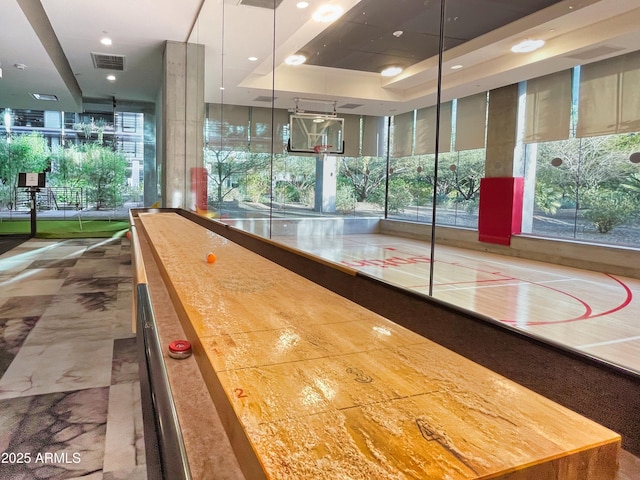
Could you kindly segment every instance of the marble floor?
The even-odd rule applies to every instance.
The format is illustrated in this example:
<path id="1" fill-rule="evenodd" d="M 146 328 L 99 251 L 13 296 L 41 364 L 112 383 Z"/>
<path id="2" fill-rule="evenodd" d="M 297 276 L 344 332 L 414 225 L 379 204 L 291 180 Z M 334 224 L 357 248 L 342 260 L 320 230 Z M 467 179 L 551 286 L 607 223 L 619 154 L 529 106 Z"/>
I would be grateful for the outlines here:
<path id="1" fill-rule="evenodd" d="M 95 239 L 49 240 L 31 239 L 0 255 L 0 480 L 71 479 L 106 480 L 146 480 L 146 471 L 140 394 L 134 336 L 131 331 L 131 267 L 130 244 L 126 239 Z M 640 459 L 624 451 L 616 480 L 637 480 L 640 476 Z M 222 473 L 211 478 L 227 478 Z"/>
<path id="2" fill-rule="evenodd" d="M 129 241 L 117 239 L 86 239 L 52 240 L 30 239 L 0 256 L 0 453 L 0 480 L 58 479 L 125 480 L 146 479 L 146 473 L 140 392 L 134 335 L 131 331 L 131 259 Z"/>

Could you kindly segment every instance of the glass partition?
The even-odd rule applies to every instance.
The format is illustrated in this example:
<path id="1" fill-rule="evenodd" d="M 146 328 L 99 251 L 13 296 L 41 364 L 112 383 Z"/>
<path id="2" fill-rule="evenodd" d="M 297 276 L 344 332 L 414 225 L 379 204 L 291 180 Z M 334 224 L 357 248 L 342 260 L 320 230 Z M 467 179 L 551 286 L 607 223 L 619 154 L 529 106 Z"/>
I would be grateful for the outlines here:
<path id="1" fill-rule="evenodd" d="M 203 165 L 207 173 L 207 214 L 249 231 L 300 247 L 350 266 L 360 265 L 365 272 L 383 275 L 389 266 L 379 267 L 395 248 L 352 246 L 359 259 L 340 258 L 330 245 L 347 245 L 352 234 L 390 231 L 423 242 L 396 266 L 420 264 L 415 272 L 401 274 L 413 281 L 399 284 L 449 302 L 519 327 L 528 324 L 516 315 L 520 294 L 491 276 L 497 271 L 466 266 L 451 254 L 450 246 L 464 246 L 476 250 L 536 257 L 527 246 L 514 246 L 513 239 L 532 236 L 638 247 L 638 171 L 640 140 L 634 85 L 639 60 L 633 45 L 615 51 L 590 44 L 584 36 L 569 47 L 532 50 L 545 42 L 519 42 L 523 25 L 533 23 L 550 33 L 569 16 L 588 30 L 599 24 L 587 2 L 567 12 L 551 0 L 521 3 L 508 9 L 446 1 L 381 2 L 374 0 L 343 0 L 322 11 L 320 3 L 278 0 L 205 3 L 193 39 L 206 45 L 205 108 Z M 595 57 L 580 59 L 581 52 L 597 47 Z M 502 297 L 483 296 L 478 293 L 501 292 Z M 555 36 L 547 33 L 545 40 L 553 44 Z M 487 21 L 472 22 L 474 15 Z"/>
<path id="2" fill-rule="evenodd" d="M 85 113 L 15 109 L 7 108 L 0 109 L 0 180 L 0 216 L 19 219 L 30 211 L 30 194 L 18 185 L 18 174 L 22 172 L 45 172 L 46 184 L 35 194 L 36 210 L 51 218 L 94 217 L 127 218 L 129 207 L 142 205 L 143 170 L 146 143 L 155 144 L 154 131 L 147 135 L 144 130 L 145 116 L 153 116 L 153 107 L 147 104 L 131 102 L 115 110 L 110 100 L 107 106 L 96 102 L 86 103 L 97 111 Z"/>
<path id="3" fill-rule="evenodd" d="M 606 244 L 636 247 L 640 246 L 640 225 L 636 213 L 640 204 L 638 192 L 640 137 L 640 122 L 627 106 L 637 101 L 637 93 L 629 85 L 640 72 L 640 55 L 635 52 L 612 57 L 551 75 L 529 79 L 525 84 L 526 98 L 524 116 L 528 125 L 538 125 L 537 129 L 527 138 L 529 152 L 528 161 L 535 165 L 535 202 L 530 234 Z M 563 98 L 554 98 L 556 122 L 549 126 L 546 113 L 550 110 L 549 101 L 541 100 L 551 91 L 564 93 Z M 558 105 L 564 106 L 558 113 Z M 561 97 L 557 92 L 552 97 Z"/>

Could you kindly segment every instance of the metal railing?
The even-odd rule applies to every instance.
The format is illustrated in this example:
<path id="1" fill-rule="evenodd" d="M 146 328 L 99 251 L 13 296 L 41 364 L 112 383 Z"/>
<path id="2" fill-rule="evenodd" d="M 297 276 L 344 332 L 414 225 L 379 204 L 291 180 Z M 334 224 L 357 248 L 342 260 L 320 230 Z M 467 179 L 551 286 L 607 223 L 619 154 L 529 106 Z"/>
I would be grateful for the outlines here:
<path id="1" fill-rule="evenodd" d="M 145 447 L 147 467 L 147 478 L 153 480 L 192 480 L 185 449 L 165 366 L 147 284 L 139 283 L 136 287 L 136 328 L 145 438 Z"/>
<path id="2" fill-rule="evenodd" d="M 36 195 L 36 208 L 39 210 L 82 210 L 88 206 L 85 190 L 81 187 L 42 187 Z M 29 193 L 25 188 L 15 187 L 13 194 L 12 210 L 26 209 L 30 209 L 30 197 Z"/>

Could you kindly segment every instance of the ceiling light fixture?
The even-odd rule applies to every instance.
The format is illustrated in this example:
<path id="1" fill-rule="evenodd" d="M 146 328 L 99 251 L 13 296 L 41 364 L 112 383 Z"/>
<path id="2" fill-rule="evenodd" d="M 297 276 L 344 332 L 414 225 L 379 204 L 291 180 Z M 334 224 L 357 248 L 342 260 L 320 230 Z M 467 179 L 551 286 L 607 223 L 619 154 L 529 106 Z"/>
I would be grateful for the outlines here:
<path id="1" fill-rule="evenodd" d="M 326 4 L 321 6 L 314 13 L 312 17 L 314 21 L 326 23 L 332 22 L 338 19 L 343 13 L 343 9 L 339 6 Z"/>
<path id="2" fill-rule="evenodd" d="M 542 47 L 545 43 L 545 41 L 540 39 L 526 39 L 513 46 L 511 49 L 512 52 L 517 53 L 528 53 L 536 50 Z"/>
<path id="3" fill-rule="evenodd" d="M 390 66 L 392 67 L 388 67 L 381 71 L 381 75 L 387 77 L 391 77 L 397 75 L 403 71 L 404 70 L 400 67 L 396 66 Z"/>
<path id="4" fill-rule="evenodd" d="M 450 67 L 453 70 L 457 70 L 463 68 L 463 65 L 459 64 L 457 64 Z"/>
<path id="5" fill-rule="evenodd" d="M 303 55 L 299 54 L 295 54 L 290 56 L 285 59 L 285 62 L 287 65 L 296 66 L 300 65 L 306 62 L 306 57 Z"/>
<path id="6" fill-rule="evenodd" d="M 106 80 L 112 81 L 112 82 L 116 80 L 116 76 L 112 74 L 111 74 L 106 77 L 108 79 Z"/>
<path id="7" fill-rule="evenodd" d="M 106 46 L 108 46 L 112 45 L 112 40 L 108 37 L 103 37 L 100 41 L 100 43 Z"/>
<path id="8" fill-rule="evenodd" d="M 34 93 L 30 94 L 37 100 L 48 101 L 58 101 L 58 97 L 56 95 L 50 94 L 45 94 Z"/>
<path id="9" fill-rule="evenodd" d="M 251 57 L 248 57 L 248 59 L 250 62 L 254 62 L 258 60 L 258 57 L 253 56 L 249 56 Z"/>
<path id="10" fill-rule="evenodd" d="M 296 6 L 297 8 L 302 9 L 307 8 L 309 5 L 309 3 L 305 1 L 301 1 L 296 4 Z"/>
<path id="11" fill-rule="evenodd" d="M 392 34 L 394 37 L 398 38 L 403 35 L 404 32 L 401 30 L 396 30 L 398 31 L 394 31 Z"/>

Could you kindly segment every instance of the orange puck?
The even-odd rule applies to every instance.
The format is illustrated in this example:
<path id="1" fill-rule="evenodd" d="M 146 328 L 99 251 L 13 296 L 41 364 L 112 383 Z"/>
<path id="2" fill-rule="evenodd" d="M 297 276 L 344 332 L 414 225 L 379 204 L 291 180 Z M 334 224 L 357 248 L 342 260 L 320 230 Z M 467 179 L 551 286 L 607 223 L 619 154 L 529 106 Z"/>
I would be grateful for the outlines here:
<path id="1" fill-rule="evenodd" d="M 186 340 L 176 340 L 169 343 L 168 350 L 169 356 L 173 358 L 178 359 L 188 358 L 192 353 L 191 343 Z"/>
<path id="2" fill-rule="evenodd" d="M 217 258 L 215 254 L 211 252 L 209 252 L 206 257 L 207 262 L 209 263 L 213 263 L 215 262 Z"/>

